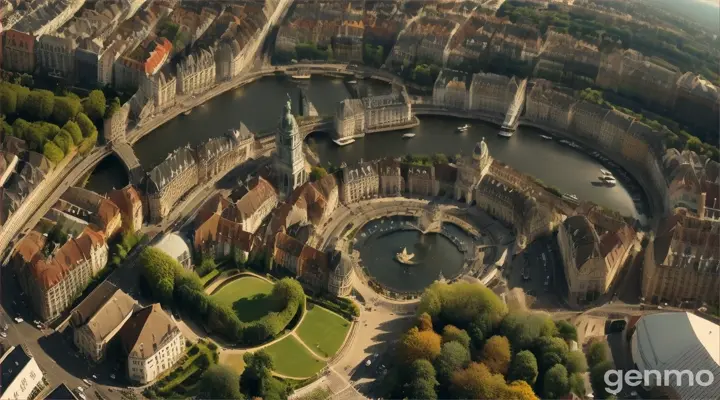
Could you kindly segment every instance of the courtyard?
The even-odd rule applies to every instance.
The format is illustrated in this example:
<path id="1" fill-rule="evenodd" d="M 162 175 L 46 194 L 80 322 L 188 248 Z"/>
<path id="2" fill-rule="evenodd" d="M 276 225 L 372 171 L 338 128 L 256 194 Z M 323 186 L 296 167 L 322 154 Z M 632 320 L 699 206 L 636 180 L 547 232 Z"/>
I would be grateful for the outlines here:
<path id="1" fill-rule="evenodd" d="M 276 310 L 277 305 L 273 303 L 270 294 L 274 285 L 270 282 L 260 278 L 252 276 L 243 276 L 225 284 L 211 296 L 220 302 L 231 306 L 240 320 L 244 322 L 251 322 L 259 319 L 271 312 Z"/>

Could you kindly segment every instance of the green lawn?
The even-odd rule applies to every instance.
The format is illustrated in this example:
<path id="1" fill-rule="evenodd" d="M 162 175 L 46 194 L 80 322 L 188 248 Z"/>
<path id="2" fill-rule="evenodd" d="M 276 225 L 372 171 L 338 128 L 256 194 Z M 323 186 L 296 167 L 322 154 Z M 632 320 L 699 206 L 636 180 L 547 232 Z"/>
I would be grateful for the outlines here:
<path id="1" fill-rule="evenodd" d="M 223 303 L 231 305 L 241 321 L 246 322 L 250 322 L 261 318 L 271 311 L 278 311 L 272 301 L 269 295 L 273 289 L 273 284 L 261 279 L 251 276 L 247 276 L 235 280 L 225 285 L 211 296 Z"/>
<path id="2" fill-rule="evenodd" d="M 326 309 L 316 305 L 312 305 L 312 309 L 307 310 L 306 315 L 298 329 L 297 334 L 308 347 L 312 348 L 314 352 L 325 357 L 329 357 L 333 355 L 337 352 L 344 341 L 350 327 L 350 322 L 336 314 Z"/>
<path id="3" fill-rule="evenodd" d="M 287 336 L 287 337 L 264 349 L 273 357 L 275 367 L 274 371 L 280 374 L 292 377 L 301 378 L 309 377 L 315 374 L 325 366 L 326 363 L 316 358 L 293 336 Z"/>

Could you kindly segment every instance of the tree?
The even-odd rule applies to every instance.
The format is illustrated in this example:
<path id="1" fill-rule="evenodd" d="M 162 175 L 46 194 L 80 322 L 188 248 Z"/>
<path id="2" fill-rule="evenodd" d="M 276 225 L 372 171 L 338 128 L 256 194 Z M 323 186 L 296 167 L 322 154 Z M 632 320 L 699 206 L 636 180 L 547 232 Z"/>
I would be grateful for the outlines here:
<path id="1" fill-rule="evenodd" d="M 409 370 L 408 379 L 404 386 L 403 391 L 407 398 L 420 399 L 437 399 L 436 388 L 438 386 L 438 382 L 434 375 L 436 375 L 435 370 L 432 365 L 428 360 L 418 359 L 411 364 Z"/>
<path id="2" fill-rule="evenodd" d="M 605 342 L 595 341 L 589 347 L 586 356 L 587 363 L 591 368 L 598 364 L 603 362 L 608 361 L 609 348 Z"/>
<path id="3" fill-rule="evenodd" d="M 577 341 L 577 330 L 573 325 L 568 322 L 564 320 L 556 321 L 555 323 L 558 333 L 558 335 L 562 338 L 567 341 Z"/>
<path id="4" fill-rule="evenodd" d="M 508 386 L 508 396 L 504 398 L 509 398 L 515 400 L 537 400 L 538 398 L 535 394 L 531 386 L 527 382 L 520 380 L 514 381 Z"/>
<path id="5" fill-rule="evenodd" d="M 462 344 L 455 341 L 451 341 L 443 344 L 440 354 L 436 360 L 435 364 L 439 380 L 445 385 L 449 384 L 451 378 L 454 372 L 463 368 L 470 362 L 470 351 Z"/>
<path id="6" fill-rule="evenodd" d="M 65 156 L 65 155 L 61 148 L 56 145 L 55 143 L 51 142 L 46 142 L 43 147 L 43 154 L 48 160 L 54 164 L 58 164 Z"/>
<path id="7" fill-rule="evenodd" d="M 9 115 L 15 114 L 17 110 L 17 93 L 8 86 L 2 86 L 0 89 L 0 114 Z"/>
<path id="8" fill-rule="evenodd" d="M 76 116 L 81 110 L 81 105 L 79 101 L 75 99 L 68 97 L 56 97 L 55 99 L 52 116 L 53 121 L 59 125 L 63 125 Z"/>
<path id="9" fill-rule="evenodd" d="M 472 363 L 465 369 L 456 371 L 451 378 L 450 392 L 454 397 L 462 399 L 499 399 L 507 390 L 507 386 L 502 375 L 498 374 L 493 375 L 484 364 L 478 363 Z"/>
<path id="10" fill-rule="evenodd" d="M 440 354 L 441 348 L 441 337 L 433 331 L 419 331 L 416 327 L 412 327 L 403 337 L 398 345 L 398 351 L 401 361 L 408 365 L 419 359 L 434 360 Z"/>
<path id="11" fill-rule="evenodd" d="M 13 135 L 18 138 L 25 140 L 27 140 L 27 133 L 30 128 L 30 123 L 20 117 L 13 122 L 12 127 Z"/>
<path id="12" fill-rule="evenodd" d="M 68 132 L 62 130 L 53 138 L 53 142 L 66 154 L 73 150 L 75 146 L 72 138 Z"/>
<path id="13" fill-rule="evenodd" d="M 212 258 L 208 257 L 204 257 L 202 260 L 201 264 L 196 270 L 197 274 L 200 276 L 204 276 L 206 275 L 217 268 L 215 261 Z"/>
<path id="14" fill-rule="evenodd" d="M 106 101 L 104 93 L 100 90 L 97 89 L 90 92 L 89 96 L 83 100 L 82 104 L 83 108 L 83 112 L 93 121 L 100 121 L 105 114 L 106 105 Z"/>
<path id="15" fill-rule="evenodd" d="M 587 371 L 588 367 L 585 356 L 581 351 L 572 351 L 567 354 L 567 359 L 565 365 L 567 369 L 570 374 L 577 373 L 583 373 Z"/>
<path id="16" fill-rule="evenodd" d="M 201 378 L 200 387 L 204 398 L 223 399 L 240 399 L 241 395 L 239 388 L 239 382 L 237 374 L 229 367 L 222 365 L 212 365 L 204 372 Z"/>
<path id="17" fill-rule="evenodd" d="M 81 112 L 81 113 L 77 114 L 75 121 L 76 121 L 84 138 L 90 138 L 94 137 L 97 138 L 97 129 L 93 123 L 87 115 Z"/>
<path id="18" fill-rule="evenodd" d="M 166 304 L 172 303 L 175 281 L 175 276 L 181 274 L 183 270 L 182 266 L 172 257 L 157 248 L 147 247 L 140 253 L 140 265 L 143 267 L 141 273 L 146 280 L 154 297 L 158 300 Z"/>
<path id="19" fill-rule="evenodd" d="M 443 328 L 442 337 L 442 342 L 445 343 L 455 341 L 463 345 L 466 349 L 470 348 L 471 339 L 467 332 L 452 325 L 447 325 Z"/>
<path id="20" fill-rule="evenodd" d="M 112 99 L 112 100 L 106 110 L 104 118 L 107 119 L 111 118 L 116 112 L 120 110 L 121 106 L 119 98 L 117 96 Z"/>
<path id="21" fill-rule="evenodd" d="M 570 391 L 576 395 L 581 398 L 585 398 L 586 391 L 585 386 L 585 381 L 582 373 L 572 373 L 569 378 Z"/>
<path id="22" fill-rule="evenodd" d="M 418 316 L 418 317 L 416 325 L 420 331 L 432 331 L 433 327 L 431 318 L 428 313 L 423 313 Z"/>
<path id="23" fill-rule="evenodd" d="M 464 282 L 458 282 L 451 285 L 438 282 L 430 286 L 423 294 L 419 307 L 419 312 L 427 312 L 434 320 L 438 319 L 461 328 L 467 327 L 470 323 L 478 318 L 487 318 L 493 326 L 501 321 L 503 317 L 507 312 L 507 307 L 498 296 L 485 286 Z"/>
<path id="24" fill-rule="evenodd" d="M 689 150 L 699 153 L 701 151 L 702 147 L 702 142 L 696 137 L 692 137 L 685 143 L 685 147 Z"/>
<path id="25" fill-rule="evenodd" d="M 448 163 L 448 159 L 446 155 L 442 153 L 435 153 L 431 158 L 432 163 L 435 164 L 446 164 Z"/>
<path id="26" fill-rule="evenodd" d="M 541 371 L 546 371 L 557 364 L 564 364 L 567 359 L 569 349 L 565 341 L 560 338 L 543 336 L 537 339 L 535 347 L 537 349 L 535 353 L 537 357 Z"/>
<path id="27" fill-rule="evenodd" d="M 490 334 L 493 329 L 492 323 L 487 316 L 479 315 L 471 322 L 467 330 L 471 338 L 473 344 L 477 349 L 482 348 L 483 344 L 486 339 L 486 334 Z"/>
<path id="28" fill-rule="evenodd" d="M 262 390 L 264 385 L 263 381 L 267 380 L 272 378 L 271 370 L 275 367 L 271 355 L 264 350 L 260 350 L 253 353 L 248 352 L 243 355 L 243 360 L 245 363 L 245 368 L 240 378 L 240 389 L 242 393 L 248 397 L 258 397 L 263 395 Z"/>
<path id="29" fill-rule="evenodd" d="M 319 166 L 315 166 L 311 168 L 310 179 L 312 181 L 316 181 L 327 175 L 327 171 L 323 167 Z"/>
<path id="30" fill-rule="evenodd" d="M 524 381 L 531 385 L 534 385 L 538 376 L 538 368 L 537 361 L 533 353 L 527 350 L 523 350 L 523 351 L 516 353 L 510 368 L 508 378 L 513 381 L 518 380 Z"/>
<path id="31" fill-rule="evenodd" d="M 54 94 L 46 90 L 32 90 L 23 105 L 22 111 L 30 118 L 34 120 L 46 120 L 52 115 L 54 104 Z"/>
<path id="32" fill-rule="evenodd" d="M 567 371 L 563 365 L 558 364 L 549 369 L 544 376 L 543 381 L 544 398 L 557 399 L 563 397 L 569 393 L 570 389 Z"/>
<path id="33" fill-rule="evenodd" d="M 593 391 L 594 398 L 599 399 L 604 399 L 609 395 L 605 381 L 605 374 L 614 367 L 611 361 L 606 360 L 602 361 L 591 367 L 590 372 L 590 380 Z"/>
<path id="34" fill-rule="evenodd" d="M 502 336 L 494 336 L 488 339 L 483 348 L 481 357 L 482 361 L 492 373 L 498 373 L 506 376 L 511 360 L 511 353 L 510 344 L 507 338 Z"/>
<path id="35" fill-rule="evenodd" d="M 82 142 L 83 138 L 82 133 L 77 123 L 73 121 L 68 121 L 64 126 L 63 124 L 62 130 L 68 133 L 72 139 L 73 143 L 77 146 Z"/>
<path id="36" fill-rule="evenodd" d="M 500 333 L 507 337 L 515 350 L 529 349 L 537 338 L 544 336 L 553 336 L 556 332 L 556 328 L 553 322 L 548 316 L 537 313 L 518 313 L 515 312 L 507 314 L 500 325 Z"/>

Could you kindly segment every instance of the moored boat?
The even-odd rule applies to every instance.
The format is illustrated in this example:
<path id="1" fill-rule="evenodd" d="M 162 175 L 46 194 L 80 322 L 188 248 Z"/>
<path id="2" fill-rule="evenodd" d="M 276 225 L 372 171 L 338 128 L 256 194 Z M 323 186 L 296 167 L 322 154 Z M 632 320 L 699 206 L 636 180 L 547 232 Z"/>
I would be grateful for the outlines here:
<path id="1" fill-rule="evenodd" d="M 545 135 L 540 135 L 541 138 L 547 140 L 552 140 L 552 137 Z"/>
<path id="2" fill-rule="evenodd" d="M 402 136 L 402 137 L 407 139 L 408 138 L 412 138 L 416 136 L 416 133 L 407 133 Z"/>

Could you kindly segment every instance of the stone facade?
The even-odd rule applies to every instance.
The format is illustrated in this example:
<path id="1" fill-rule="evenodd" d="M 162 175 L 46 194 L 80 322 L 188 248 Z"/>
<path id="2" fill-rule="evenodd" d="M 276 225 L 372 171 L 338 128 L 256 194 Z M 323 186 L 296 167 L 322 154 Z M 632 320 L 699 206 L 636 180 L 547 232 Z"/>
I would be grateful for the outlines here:
<path id="1" fill-rule="evenodd" d="M 343 180 L 341 200 L 346 204 L 353 203 L 362 200 L 374 198 L 378 196 L 379 184 L 379 179 L 377 167 L 374 163 L 369 162 L 361 163 L 357 166 L 350 167 L 346 166 L 342 169 L 342 182 Z"/>
<path id="2" fill-rule="evenodd" d="M 243 230 L 253 233 L 257 231 L 263 221 L 275 208 L 278 204 L 278 196 L 274 187 L 266 180 L 259 176 L 249 184 L 250 189 L 227 210 L 222 214 L 243 224 Z"/>
<path id="3" fill-rule="evenodd" d="M 294 116 L 292 115 L 290 98 L 288 98 L 280 125 L 276 135 L 276 153 L 274 159 L 275 171 L 277 175 L 278 182 L 276 186 L 280 195 L 281 199 L 288 197 L 295 189 L 305 183 L 308 179 L 308 174 L 305 169 L 305 157 L 302 149 L 303 139 L 300 134 L 298 126 Z"/>
<path id="4" fill-rule="evenodd" d="M 221 137 L 211 139 L 199 145 L 196 149 L 198 164 L 198 173 L 199 183 L 209 182 L 213 177 L 223 175 L 239 164 L 248 160 L 252 155 L 254 144 L 254 136 L 241 121 L 240 129 L 235 130 L 231 130 L 225 135 Z"/>
<path id="5" fill-rule="evenodd" d="M 105 141 L 109 143 L 115 141 L 126 141 L 126 133 L 128 125 L 128 121 L 130 110 L 130 104 L 128 101 L 119 108 L 110 118 L 104 120 L 104 125 L 103 134 L 105 138 Z"/>
<path id="6" fill-rule="evenodd" d="M 61 314 L 65 309 L 71 305 L 79 291 L 85 288 L 91 279 L 107 264 L 108 256 L 108 247 L 102 233 L 86 228 L 78 237 L 70 239 L 65 243 L 55 248 L 48 256 L 44 256 L 42 252 L 46 246 L 54 247 L 40 232 L 32 231 L 19 242 L 13 256 L 12 263 L 17 271 L 18 279 L 22 288 L 30 297 L 33 309 L 42 321 L 52 320 Z"/>
<path id="7" fill-rule="evenodd" d="M 668 302 L 675 306 L 686 301 L 692 306 L 698 307 L 704 303 L 718 306 L 718 293 L 720 293 L 720 222 L 712 220 L 703 220 L 689 215 L 684 211 L 678 211 L 664 221 L 656 237 L 646 248 L 643 263 L 642 294 L 648 302 Z"/>
<path id="8" fill-rule="evenodd" d="M 211 88 L 215 83 L 216 77 L 216 69 L 215 52 L 213 48 L 208 49 L 201 49 L 180 62 L 177 68 L 177 92 L 186 95 L 190 95 L 204 92 Z"/>
<path id="9" fill-rule="evenodd" d="M 379 129 L 396 125 L 400 125 L 412 122 L 412 116 L 410 100 L 404 89 L 399 92 L 387 95 L 368 97 L 362 99 L 365 110 L 365 115 L 364 128 L 366 133 Z"/>
<path id="10" fill-rule="evenodd" d="M 11 29 L 11 30 L 4 32 L 3 57 L 3 68 L 10 71 L 21 72 L 32 74 L 35 70 L 35 38 L 31 33 L 26 33 Z"/>
<path id="11" fill-rule="evenodd" d="M 109 197 L 112 202 L 117 205 L 121 213 L 123 229 L 128 232 L 134 232 L 142 228 L 143 224 L 143 207 L 142 200 L 136 189 L 131 185 L 130 185 L 118 190 L 114 190 L 109 193 Z"/>
<path id="12" fill-rule="evenodd" d="M 142 91 L 146 97 L 153 104 L 155 113 L 159 113 L 175 105 L 177 85 L 177 81 L 175 77 L 171 75 L 166 71 L 162 71 L 152 76 L 147 76 L 142 78 Z"/>
<path id="13" fill-rule="evenodd" d="M 381 160 L 378 164 L 379 186 L 379 195 L 388 197 L 389 196 L 400 196 L 405 190 L 405 180 L 402 175 L 400 161 L 392 158 L 388 158 Z"/>
<path id="14" fill-rule="evenodd" d="M 351 293 L 354 276 L 352 259 L 342 252 L 338 251 L 333 251 L 329 256 L 329 262 L 330 272 L 327 287 L 329 293 L 336 296 L 349 296 Z"/>
<path id="15" fill-rule="evenodd" d="M 473 151 L 472 157 L 462 157 L 457 163 L 458 174 L 454 189 L 454 196 L 456 200 L 464 199 L 468 204 L 475 200 L 474 196 L 477 186 L 487 172 L 492 162 L 492 158 L 489 153 L 486 143 L 483 138 L 481 143 L 477 143 Z"/>
<path id="16" fill-rule="evenodd" d="M 473 75 L 469 91 L 468 108 L 471 110 L 476 110 L 494 114 L 505 114 L 513 100 L 518 88 L 518 83 L 515 77 L 510 77 L 489 73 L 484 73 L 480 72 Z"/>
<path id="17" fill-rule="evenodd" d="M 146 191 L 148 198 L 148 204 L 150 220 L 155 223 L 160 221 L 168 215 L 177 201 L 186 193 L 199 183 L 198 165 L 192 150 L 188 145 L 174 151 L 160 164 L 150 171 L 146 184 Z"/>
<path id="18" fill-rule="evenodd" d="M 443 70 L 439 75 L 433 87 L 433 104 L 447 108 L 465 110 L 468 106 L 468 90 L 466 81 L 467 77 L 464 73 L 448 70 Z"/>
<path id="19" fill-rule="evenodd" d="M 334 120 L 335 130 L 337 134 L 338 140 L 345 140 L 356 137 L 363 136 L 365 133 L 364 125 L 365 119 L 365 112 L 362 101 L 358 99 L 345 99 L 338 104 Z"/>
<path id="20" fill-rule="evenodd" d="M 75 51 L 77 44 L 72 39 L 59 36 L 49 35 L 43 35 L 37 42 L 35 47 L 37 66 L 42 69 L 51 76 L 68 79 L 73 77 L 75 61 Z"/>

